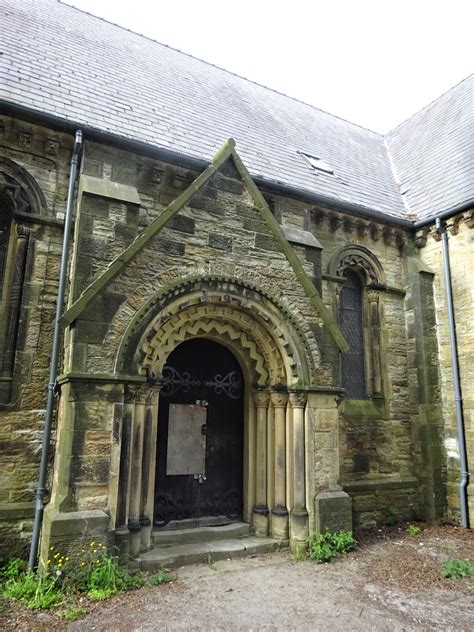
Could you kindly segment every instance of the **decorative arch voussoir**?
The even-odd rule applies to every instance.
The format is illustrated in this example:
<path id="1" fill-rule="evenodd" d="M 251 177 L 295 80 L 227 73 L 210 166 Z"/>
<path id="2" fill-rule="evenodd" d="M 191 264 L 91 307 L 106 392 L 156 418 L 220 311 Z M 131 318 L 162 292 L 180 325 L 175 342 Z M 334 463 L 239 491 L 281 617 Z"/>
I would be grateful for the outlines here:
<path id="1" fill-rule="evenodd" d="M 230 341 L 233 336 L 240 336 L 240 342 L 253 339 L 260 348 L 268 349 L 267 354 L 259 352 L 261 359 L 254 359 L 261 378 L 271 364 L 269 357 L 280 357 L 281 368 L 275 367 L 268 371 L 270 380 L 281 379 L 282 370 L 287 382 L 314 383 L 315 363 L 319 363 L 319 349 L 311 333 L 309 341 L 298 321 L 281 302 L 255 286 L 222 276 L 207 276 L 183 279 L 159 292 L 140 309 L 126 331 L 116 359 L 116 372 L 123 371 L 125 359 L 133 354 L 133 364 L 138 372 L 144 372 L 143 368 L 153 354 L 153 340 L 159 340 L 162 347 L 173 331 L 179 331 L 185 321 L 189 324 L 191 320 L 230 322 L 234 325 L 227 332 Z M 187 328 L 185 335 L 190 335 Z"/>
<path id="2" fill-rule="evenodd" d="M 338 249 L 331 258 L 328 265 L 328 273 L 332 276 L 343 277 L 346 269 L 351 269 L 360 271 L 364 276 L 367 284 L 385 285 L 386 281 L 383 268 L 377 257 L 371 251 L 365 247 L 357 244 L 346 245 Z"/>

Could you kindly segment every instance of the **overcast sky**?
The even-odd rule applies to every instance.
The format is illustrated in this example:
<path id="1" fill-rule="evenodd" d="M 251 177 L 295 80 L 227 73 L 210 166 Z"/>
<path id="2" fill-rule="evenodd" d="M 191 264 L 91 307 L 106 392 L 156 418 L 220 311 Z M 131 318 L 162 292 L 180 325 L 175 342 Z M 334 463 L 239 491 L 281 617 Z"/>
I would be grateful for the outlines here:
<path id="1" fill-rule="evenodd" d="M 448 90 L 474 71 L 474 50 L 473 43 L 474 1 L 465 0 L 216 0 L 65 0 L 70 4 L 154 39 L 375 131 L 385 133 Z"/>

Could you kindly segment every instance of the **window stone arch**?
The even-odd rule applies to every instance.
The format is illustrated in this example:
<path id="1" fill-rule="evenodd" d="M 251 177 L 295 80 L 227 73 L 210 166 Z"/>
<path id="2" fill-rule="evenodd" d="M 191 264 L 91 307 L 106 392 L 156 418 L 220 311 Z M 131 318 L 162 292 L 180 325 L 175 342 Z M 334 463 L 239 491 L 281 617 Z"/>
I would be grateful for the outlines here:
<path id="1" fill-rule="evenodd" d="M 46 208 L 46 202 L 43 193 L 34 179 L 25 169 L 5 157 L 0 157 L 0 164 L 0 404 L 9 404 L 13 396 L 15 383 L 14 376 L 16 352 L 17 346 L 30 237 L 30 231 L 28 227 L 28 215 L 42 214 Z"/>

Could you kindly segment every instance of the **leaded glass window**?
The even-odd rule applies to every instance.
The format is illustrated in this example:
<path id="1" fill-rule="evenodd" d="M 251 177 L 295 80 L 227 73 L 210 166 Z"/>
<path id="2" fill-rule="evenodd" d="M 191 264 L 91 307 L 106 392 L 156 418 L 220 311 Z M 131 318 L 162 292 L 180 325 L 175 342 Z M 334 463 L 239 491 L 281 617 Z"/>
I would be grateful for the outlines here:
<path id="1" fill-rule="evenodd" d="M 350 346 L 350 351 L 341 354 L 342 362 L 342 382 L 345 389 L 345 396 L 349 399 L 366 399 L 365 365 L 364 348 L 362 285 L 359 275 L 351 271 L 346 271 L 346 280 L 342 288 L 340 296 L 339 321 L 341 331 Z"/>

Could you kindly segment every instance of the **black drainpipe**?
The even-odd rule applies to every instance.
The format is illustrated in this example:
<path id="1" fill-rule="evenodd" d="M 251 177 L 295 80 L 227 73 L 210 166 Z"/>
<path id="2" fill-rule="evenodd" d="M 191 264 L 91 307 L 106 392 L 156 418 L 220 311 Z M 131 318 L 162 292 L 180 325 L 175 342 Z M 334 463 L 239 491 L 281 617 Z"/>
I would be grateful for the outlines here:
<path id="1" fill-rule="evenodd" d="M 448 321 L 450 341 L 455 403 L 460 460 L 460 471 L 461 475 L 460 488 L 460 497 L 461 523 L 463 527 L 469 528 L 469 520 L 467 490 L 469 482 L 469 477 L 465 437 L 463 411 L 459 367 L 458 360 L 454 310 L 453 305 L 452 286 L 450 269 L 449 250 L 448 238 L 445 225 L 442 222 L 440 216 L 436 220 L 436 229 L 441 238 L 446 296 L 448 315 Z"/>
<path id="2" fill-rule="evenodd" d="M 50 366 L 47 403 L 43 436 L 41 457 L 38 482 L 36 489 L 36 496 L 35 513 L 31 544 L 28 563 L 30 570 L 34 569 L 36 565 L 43 514 L 45 488 L 47 473 L 50 439 L 54 409 L 54 402 L 56 390 L 57 369 L 61 335 L 61 329 L 59 322 L 63 309 L 67 277 L 69 254 L 69 247 L 73 213 L 74 192 L 76 183 L 79 160 L 83 143 L 82 130 L 77 130 L 71 161 L 64 231 L 59 282 Z"/>

